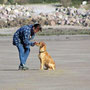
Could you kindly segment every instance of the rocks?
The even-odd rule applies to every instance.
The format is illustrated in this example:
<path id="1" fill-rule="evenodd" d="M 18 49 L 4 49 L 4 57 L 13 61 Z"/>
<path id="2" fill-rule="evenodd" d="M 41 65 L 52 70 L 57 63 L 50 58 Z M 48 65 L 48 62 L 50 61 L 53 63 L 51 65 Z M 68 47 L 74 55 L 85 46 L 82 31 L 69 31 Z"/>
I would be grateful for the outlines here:
<path id="1" fill-rule="evenodd" d="M 49 25 L 53 26 L 58 25 L 69 25 L 78 26 L 76 25 L 81 26 L 90 26 L 90 10 L 86 10 L 81 8 L 77 9 L 73 7 L 72 8 L 70 7 L 66 7 L 68 8 L 62 7 L 64 6 L 54 9 L 56 10 L 48 13 L 40 13 L 42 12 L 38 13 L 34 12 L 33 9 L 31 9 L 21 5 L 1 5 L 0 8 L 0 28 L 3 27 L 12 27 L 21 26 L 27 24 L 32 24 L 36 22 L 38 22 L 43 25 Z"/>
<path id="2" fill-rule="evenodd" d="M 68 7 L 69 8 L 60 7 L 62 8 L 56 9 L 57 14 L 58 12 L 57 17 L 60 17 L 58 18 L 62 21 L 59 21 L 59 24 L 64 25 L 73 25 L 86 26 L 90 26 L 89 24 L 90 20 L 89 16 L 90 18 L 90 13 L 89 15 L 90 11 L 90 10 L 86 10 L 82 8 L 77 9 L 73 7 L 72 8 Z M 60 14 L 60 15 L 59 16 L 59 14 Z M 88 21 L 88 22 L 87 23 L 87 21 Z"/>
<path id="3" fill-rule="evenodd" d="M 50 26 L 55 26 L 56 25 L 55 21 L 51 20 L 50 24 L 52 25 Z"/>

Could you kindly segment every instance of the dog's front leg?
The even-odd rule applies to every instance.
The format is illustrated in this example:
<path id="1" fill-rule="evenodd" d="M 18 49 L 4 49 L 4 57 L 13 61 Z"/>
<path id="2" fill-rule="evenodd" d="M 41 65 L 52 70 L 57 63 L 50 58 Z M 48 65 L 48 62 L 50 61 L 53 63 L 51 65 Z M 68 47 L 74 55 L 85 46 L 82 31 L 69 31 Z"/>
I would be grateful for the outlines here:
<path id="1" fill-rule="evenodd" d="M 40 66 L 40 70 L 43 70 L 43 67 L 41 63 Z"/>
<path id="2" fill-rule="evenodd" d="M 44 66 L 44 62 L 42 60 L 42 63 L 40 65 L 40 70 L 43 70 Z"/>

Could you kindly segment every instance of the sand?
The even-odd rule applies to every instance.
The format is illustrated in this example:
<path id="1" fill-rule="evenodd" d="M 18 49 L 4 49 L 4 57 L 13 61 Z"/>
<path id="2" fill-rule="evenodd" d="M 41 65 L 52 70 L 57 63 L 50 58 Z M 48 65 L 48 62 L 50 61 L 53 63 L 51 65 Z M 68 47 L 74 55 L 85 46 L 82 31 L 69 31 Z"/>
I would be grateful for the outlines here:
<path id="1" fill-rule="evenodd" d="M 0 90 L 90 90 L 90 37 L 88 38 L 87 39 L 85 35 L 81 40 L 80 37 L 76 37 L 79 39 L 75 39 L 75 36 L 72 36 L 74 38 L 70 39 L 58 39 L 56 40 L 51 38 L 57 37 L 55 36 L 49 37 L 43 36 L 45 37 L 39 37 L 39 36 L 35 38 L 36 41 L 40 41 L 44 40 L 47 45 L 47 50 L 54 60 L 56 64 L 56 70 L 54 71 L 40 70 L 40 63 L 38 57 L 38 47 L 31 47 L 31 51 L 29 57 L 27 61 L 27 65 L 29 68 L 29 70 L 25 71 L 19 71 L 18 68 L 19 63 L 18 52 L 16 47 L 12 45 L 12 36 L 10 37 L 0 37 Z M 70 37 L 72 37 L 71 36 L 67 36 Z M 66 36 L 61 36 L 64 37 Z M 45 39 L 46 38 L 48 39 Z"/>

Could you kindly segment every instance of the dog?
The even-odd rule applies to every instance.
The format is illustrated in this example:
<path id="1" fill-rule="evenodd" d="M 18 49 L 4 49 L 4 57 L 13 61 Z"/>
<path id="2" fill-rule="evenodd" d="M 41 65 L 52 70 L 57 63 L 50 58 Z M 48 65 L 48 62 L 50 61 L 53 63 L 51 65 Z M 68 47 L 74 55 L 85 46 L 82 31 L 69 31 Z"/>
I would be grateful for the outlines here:
<path id="1" fill-rule="evenodd" d="M 55 70 L 56 69 L 55 64 L 55 63 L 52 58 L 48 53 L 46 50 L 46 44 L 44 42 L 40 42 L 35 44 L 37 46 L 39 46 L 39 55 L 38 56 L 40 60 L 40 69 L 43 70 L 45 65 L 45 68 L 46 66 L 45 70 Z"/>

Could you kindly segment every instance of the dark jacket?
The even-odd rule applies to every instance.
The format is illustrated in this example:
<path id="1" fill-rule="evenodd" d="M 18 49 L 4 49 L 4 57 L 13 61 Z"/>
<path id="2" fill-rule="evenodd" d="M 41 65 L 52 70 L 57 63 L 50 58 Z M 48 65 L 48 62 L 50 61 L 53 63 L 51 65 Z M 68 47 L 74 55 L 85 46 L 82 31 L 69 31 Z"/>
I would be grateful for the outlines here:
<path id="1" fill-rule="evenodd" d="M 23 26 L 17 30 L 14 34 L 13 39 L 13 45 L 17 45 L 16 46 L 20 44 L 23 44 L 24 46 L 31 45 L 29 46 L 34 46 L 34 42 L 29 41 L 32 40 L 35 36 L 35 34 L 33 30 L 33 25 L 25 25 Z"/>

